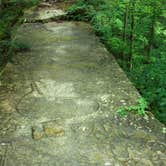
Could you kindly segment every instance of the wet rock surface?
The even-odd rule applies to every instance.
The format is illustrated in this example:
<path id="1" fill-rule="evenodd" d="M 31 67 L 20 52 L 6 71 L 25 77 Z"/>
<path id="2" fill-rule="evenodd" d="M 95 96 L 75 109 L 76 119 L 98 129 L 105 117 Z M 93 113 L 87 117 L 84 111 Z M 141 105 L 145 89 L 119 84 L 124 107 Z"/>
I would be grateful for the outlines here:
<path id="1" fill-rule="evenodd" d="M 134 105 L 140 96 L 127 78 L 114 59 L 100 42 L 89 25 L 81 22 L 52 22 L 44 24 L 38 23 L 26 23 L 21 26 L 17 32 L 15 38 L 30 45 L 30 51 L 16 54 L 13 58 L 7 65 L 0 79 L 0 166 L 104 166 L 162 166 L 166 165 L 165 140 L 164 128 L 150 113 L 143 117 L 137 115 L 131 114 L 125 117 L 121 117 L 115 112 L 119 107 L 129 105 Z"/>

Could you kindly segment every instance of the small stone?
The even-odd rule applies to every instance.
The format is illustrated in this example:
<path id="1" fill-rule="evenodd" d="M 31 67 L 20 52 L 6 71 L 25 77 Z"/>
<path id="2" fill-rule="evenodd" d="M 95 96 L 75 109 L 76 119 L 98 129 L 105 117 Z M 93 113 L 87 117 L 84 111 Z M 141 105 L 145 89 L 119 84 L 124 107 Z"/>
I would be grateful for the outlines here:
<path id="1" fill-rule="evenodd" d="M 44 129 L 44 133 L 48 136 L 60 136 L 64 135 L 64 130 L 62 128 L 56 127 L 51 128 L 53 127 L 47 127 L 45 128 Z"/>
<path id="2" fill-rule="evenodd" d="M 86 131 L 86 127 L 82 127 L 82 131 L 85 132 Z"/>
<path id="3" fill-rule="evenodd" d="M 145 114 L 143 118 L 148 121 L 149 121 L 149 119 L 148 115 Z"/>
<path id="4" fill-rule="evenodd" d="M 107 117 L 108 119 L 109 115 L 107 113 L 105 117 Z"/>
<path id="5" fill-rule="evenodd" d="M 162 129 L 162 133 L 165 134 L 166 134 L 166 127 L 163 127 Z"/>
<path id="6" fill-rule="evenodd" d="M 35 140 L 41 140 L 39 139 L 43 138 L 44 134 L 42 127 L 38 126 L 34 126 L 36 127 L 32 127 L 32 138 Z"/>
<path id="7" fill-rule="evenodd" d="M 64 134 L 64 129 L 60 126 L 59 126 L 52 122 L 49 122 L 43 125 L 43 130 L 46 136 L 63 136 Z"/>
<path id="8" fill-rule="evenodd" d="M 105 166 L 111 166 L 111 163 L 109 162 L 105 162 Z"/>
<path id="9" fill-rule="evenodd" d="M 130 125 L 133 125 L 133 122 L 130 122 Z"/>

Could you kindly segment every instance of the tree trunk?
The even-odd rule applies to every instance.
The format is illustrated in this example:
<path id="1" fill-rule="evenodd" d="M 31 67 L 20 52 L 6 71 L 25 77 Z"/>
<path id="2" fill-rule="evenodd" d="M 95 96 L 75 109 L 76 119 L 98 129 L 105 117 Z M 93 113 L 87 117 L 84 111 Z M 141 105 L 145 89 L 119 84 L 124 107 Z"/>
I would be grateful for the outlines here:
<path id="1" fill-rule="evenodd" d="M 123 33 L 123 41 L 126 42 L 126 32 L 128 20 L 128 5 L 126 3 L 126 7 L 124 15 L 124 20 Z"/>
<path id="2" fill-rule="evenodd" d="M 148 58 L 150 56 L 153 45 L 153 41 L 155 33 L 155 29 L 156 15 L 155 8 L 154 10 L 151 23 L 150 32 L 149 40 L 148 45 L 147 52 Z"/>
<path id="3" fill-rule="evenodd" d="M 131 22 L 130 27 L 131 25 L 130 30 L 130 48 L 129 57 L 128 68 L 131 69 L 132 69 L 132 64 L 133 66 L 132 61 L 133 57 L 133 53 L 134 39 L 134 31 L 135 17 L 135 0 L 131 0 Z"/>
<path id="4" fill-rule="evenodd" d="M 126 4 L 125 12 L 124 15 L 124 19 L 123 32 L 123 42 L 126 43 L 126 33 L 128 21 L 128 4 Z M 125 54 L 123 50 L 122 61 L 123 59 L 123 67 L 125 67 L 126 61 Z"/>

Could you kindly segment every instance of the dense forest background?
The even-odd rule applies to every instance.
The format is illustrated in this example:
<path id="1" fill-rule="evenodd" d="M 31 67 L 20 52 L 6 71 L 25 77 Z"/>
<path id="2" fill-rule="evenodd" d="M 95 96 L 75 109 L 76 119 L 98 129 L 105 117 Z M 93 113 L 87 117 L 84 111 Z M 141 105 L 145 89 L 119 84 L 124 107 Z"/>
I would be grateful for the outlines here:
<path id="1" fill-rule="evenodd" d="M 146 0 L 148 1 L 140 0 L 76 0 L 76 3 L 69 8 L 67 19 L 86 21 L 91 23 L 96 33 L 107 48 L 116 58 L 118 62 L 144 98 L 149 102 L 149 110 L 153 112 L 156 117 L 166 125 L 166 5 L 163 0 Z M 23 43 L 16 43 L 12 42 L 11 37 L 12 31 L 23 22 L 22 18 L 24 10 L 25 9 L 37 4 L 40 0 L 1 0 L 0 11 L 0 64 L 1 68 L 10 58 L 15 51 L 27 49 Z"/>
<path id="2" fill-rule="evenodd" d="M 149 110 L 153 112 L 156 117 L 162 122 L 166 124 L 166 3 L 164 3 L 164 0 L 146 0 L 148 1 L 140 0 L 78 0 L 76 4 L 71 7 L 69 13 L 69 18 L 76 20 L 81 20 L 90 22 L 96 32 L 100 37 L 101 41 L 105 44 L 110 52 L 114 55 L 121 66 L 127 74 L 130 79 L 134 84 L 144 98 L 148 101 L 149 105 Z"/>

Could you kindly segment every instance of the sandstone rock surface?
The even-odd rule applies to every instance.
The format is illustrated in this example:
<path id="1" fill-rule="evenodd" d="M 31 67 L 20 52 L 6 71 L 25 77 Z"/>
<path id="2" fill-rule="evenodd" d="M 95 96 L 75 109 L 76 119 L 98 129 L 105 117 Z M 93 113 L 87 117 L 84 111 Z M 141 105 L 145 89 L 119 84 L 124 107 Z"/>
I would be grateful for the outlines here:
<path id="1" fill-rule="evenodd" d="M 140 96 L 118 65 L 113 57 L 100 42 L 89 25 L 81 22 L 50 22 L 45 24 L 39 23 L 25 23 L 17 31 L 15 39 L 30 44 L 30 51 L 19 53 L 7 64 L 0 79 L 0 166 L 143 166 L 162 166 L 166 165 L 166 156 L 165 152 L 166 148 L 165 140 L 164 127 L 150 113 L 143 117 L 134 114 L 130 114 L 125 117 L 121 117 L 115 112 L 119 107 L 128 105 L 134 105 Z"/>

